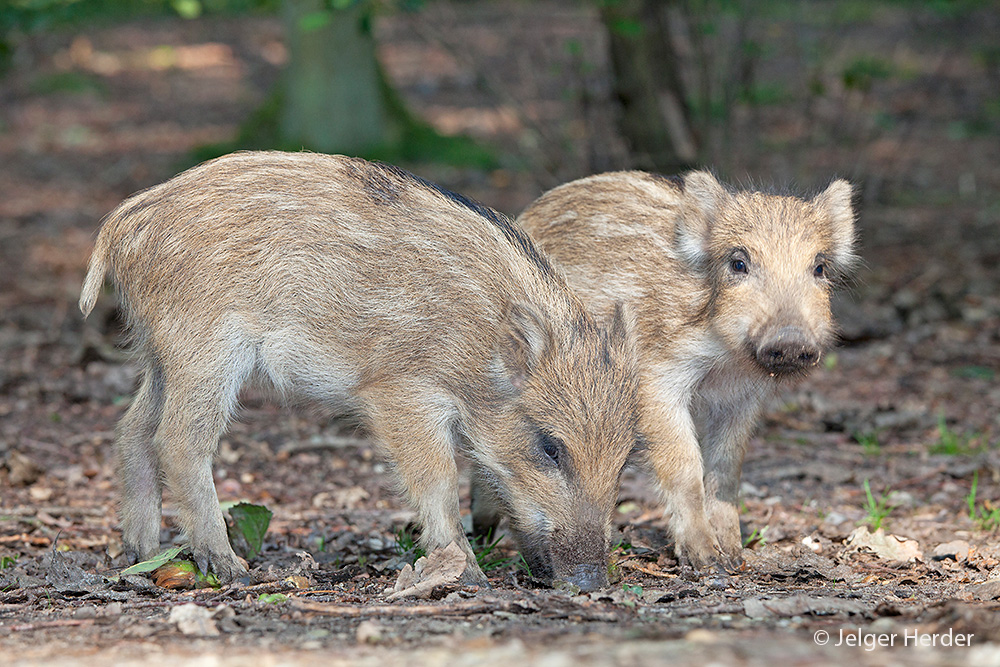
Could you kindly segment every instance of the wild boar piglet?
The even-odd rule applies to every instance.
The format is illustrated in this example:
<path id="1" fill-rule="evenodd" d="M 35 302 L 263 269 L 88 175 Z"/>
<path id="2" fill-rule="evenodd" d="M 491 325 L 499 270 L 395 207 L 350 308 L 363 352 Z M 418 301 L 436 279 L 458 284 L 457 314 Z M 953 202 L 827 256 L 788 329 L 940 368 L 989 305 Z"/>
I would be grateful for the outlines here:
<path id="1" fill-rule="evenodd" d="M 119 424 L 115 443 L 124 547 L 130 559 L 146 559 L 159 549 L 162 483 L 170 488 L 197 564 L 228 582 L 245 572 L 229 544 L 213 481 L 212 458 L 246 383 L 259 383 L 287 399 L 302 398 L 360 417 L 393 466 L 402 491 L 418 512 L 422 545 L 429 550 L 457 542 L 468 554 L 465 582 L 487 583 L 460 522 L 457 455 L 464 452 L 477 470 L 477 493 L 488 495 L 491 515 L 507 517 L 534 574 L 591 589 L 605 585 L 610 521 L 621 471 L 635 438 L 639 389 L 633 326 L 621 307 L 598 324 L 525 234 L 509 218 L 395 167 L 354 158 L 307 153 L 244 152 L 210 161 L 127 199 L 106 218 L 99 232 L 79 304 L 84 315 L 91 311 L 109 271 L 118 291 L 142 374 L 139 389 Z"/>
<path id="2" fill-rule="evenodd" d="M 830 306 L 831 288 L 855 264 L 852 187 L 840 179 L 811 199 L 724 188 L 708 171 L 693 171 L 681 177 L 668 178 L 641 172 L 617 172 L 588 177 L 556 188 L 535 201 L 518 219 L 593 311 L 599 313 L 622 301 L 633 306 L 638 320 L 640 367 L 640 437 L 643 457 L 659 481 L 677 549 L 683 559 L 700 568 L 713 563 L 732 567 L 740 562 L 742 545 L 737 505 L 741 471 L 746 445 L 761 411 L 785 379 L 801 376 L 816 364 L 834 335 Z"/>

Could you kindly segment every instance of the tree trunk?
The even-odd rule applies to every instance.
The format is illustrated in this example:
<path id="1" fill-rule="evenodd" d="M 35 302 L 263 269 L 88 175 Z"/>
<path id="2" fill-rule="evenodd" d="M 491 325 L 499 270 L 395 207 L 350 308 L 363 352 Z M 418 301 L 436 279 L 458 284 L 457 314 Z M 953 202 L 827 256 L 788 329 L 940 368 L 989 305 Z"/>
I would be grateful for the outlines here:
<path id="1" fill-rule="evenodd" d="M 680 63 L 671 41 L 666 8 L 673 0 L 622 0 L 602 6 L 601 17 L 608 33 L 611 65 L 615 80 L 614 91 L 620 105 L 620 127 L 638 167 L 672 174 L 690 168 L 697 159 L 697 149 L 692 129 L 689 107 L 680 73 Z"/>
<path id="2" fill-rule="evenodd" d="M 282 145 L 298 143 L 307 148 L 324 152 L 357 154 L 386 143 L 391 139 L 388 112 L 370 24 L 370 7 L 367 1 L 356 2 L 344 9 L 327 9 L 323 0 L 284 0 L 282 11 L 288 36 L 289 60 L 285 73 L 283 101 L 279 122 L 279 131 Z"/>

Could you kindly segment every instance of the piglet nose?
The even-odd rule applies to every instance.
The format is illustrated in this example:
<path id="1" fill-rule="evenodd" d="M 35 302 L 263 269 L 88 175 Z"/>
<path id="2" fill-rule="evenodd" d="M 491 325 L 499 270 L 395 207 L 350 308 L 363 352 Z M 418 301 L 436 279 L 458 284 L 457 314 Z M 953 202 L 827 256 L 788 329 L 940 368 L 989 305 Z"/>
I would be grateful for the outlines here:
<path id="1" fill-rule="evenodd" d="M 773 373 L 786 373 L 804 369 L 817 363 L 819 359 L 820 353 L 818 346 L 806 336 L 805 332 L 800 327 L 792 326 L 784 326 L 765 338 L 759 346 L 756 352 L 756 359 L 764 368 Z"/>
<path id="2" fill-rule="evenodd" d="M 579 587 L 581 591 L 592 591 L 601 589 L 607 587 L 608 583 L 607 578 L 607 567 L 600 564 L 578 564 L 574 567 L 572 575 L 567 580 L 571 583 Z"/>

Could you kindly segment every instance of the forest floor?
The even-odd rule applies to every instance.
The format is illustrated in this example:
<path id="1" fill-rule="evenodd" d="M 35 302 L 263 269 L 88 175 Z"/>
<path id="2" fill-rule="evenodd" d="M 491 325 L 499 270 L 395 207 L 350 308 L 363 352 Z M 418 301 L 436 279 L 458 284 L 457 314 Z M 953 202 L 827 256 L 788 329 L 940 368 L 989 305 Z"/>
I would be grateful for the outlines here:
<path id="1" fill-rule="evenodd" d="M 75 306 L 98 221 L 124 197 L 186 168 L 195 147 L 226 140 L 266 96 L 285 58 L 280 22 L 267 18 L 161 19 L 36 34 L 22 41 L 0 88 L 0 649 L 5 664 L 215 664 L 486 665 L 917 664 L 1000 665 L 1000 96 L 995 54 L 986 47 L 1000 27 L 995 11 L 938 24 L 892 6 L 855 24 L 824 28 L 826 91 L 809 102 L 742 107 L 731 119 L 727 142 L 712 149 L 720 174 L 820 187 L 839 174 L 860 184 L 862 272 L 835 304 L 844 339 L 811 376 L 781 394 L 751 442 L 743 476 L 745 567 L 727 578 L 697 575 L 674 561 L 653 487 L 639 472 L 627 471 L 616 515 L 615 584 L 591 595 L 540 588 L 516 565 L 514 545 L 502 541 L 489 592 L 444 587 L 425 600 L 386 601 L 402 565 L 413 558 L 401 536 L 414 516 L 395 495 L 366 435 L 338 419 L 280 408 L 248 395 L 242 418 L 223 438 L 215 473 L 220 500 L 265 504 L 274 514 L 261 554 L 250 561 L 252 585 L 186 590 L 157 587 L 145 576 L 114 578 L 118 540 L 110 448 L 112 431 L 133 390 L 135 369 L 118 349 L 115 299 L 106 296 L 85 325 Z M 514 215 L 548 186 L 621 163 L 624 150 L 611 125 L 599 23 L 581 2 L 431 2 L 422 11 L 379 19 L 380 56 L 411 107 L 445 132 L 467 132 L 497 150 L 501 165 L 492 170 L 407 164 L 420 174 Z M 793 80 L 798 16 L 777 22 L 769 33 L 777 51 L 759 68 L 760 80 Z M 897 69 L 860 90 L 836 85 L 854 57 L 877 52 Z M 880 517 L 886 544 L 865 532 Z M 174 539 L 168 496 L 163 540 Z"/>

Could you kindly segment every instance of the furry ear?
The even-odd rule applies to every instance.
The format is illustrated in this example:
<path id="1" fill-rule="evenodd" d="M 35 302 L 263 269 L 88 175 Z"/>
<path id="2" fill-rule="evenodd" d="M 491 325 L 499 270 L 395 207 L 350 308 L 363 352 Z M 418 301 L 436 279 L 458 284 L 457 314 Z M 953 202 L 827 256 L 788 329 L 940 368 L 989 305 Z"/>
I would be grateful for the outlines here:
<path id="1" fill-rule="evenodd" d="M 552 333 L 541 315 L 531 306 L 525 303 L 514 302 L 508 305 L 501 326 L 499 360 L 503 376 L 515 390 L 520 390 L 552 343 Z"/>
<path id="2" fill-rule="evenodd" d="M 827 189 L 813 198 L 812 205 L 828 219 L 831 255 L 835 262 L 843 267 L 848 268 L 857 260 L 854 253 L 855 237 L 855 216 L 852 204 L 853 189 L 850 183 L 845 180 L 839 179 L 832 182 Z"/>
<path id="3" fill-rule="evenodd" d="M 693 171 L 684 175 L 683 196 L 685 202 L 675 228 L 675 247 L 683 259 L 691 266 L 701 265 L 708 258 L 708 246 L 711 227 L 720 210 L 730 198 L 729 194 L 711 173 L 706 171 Z"/>

